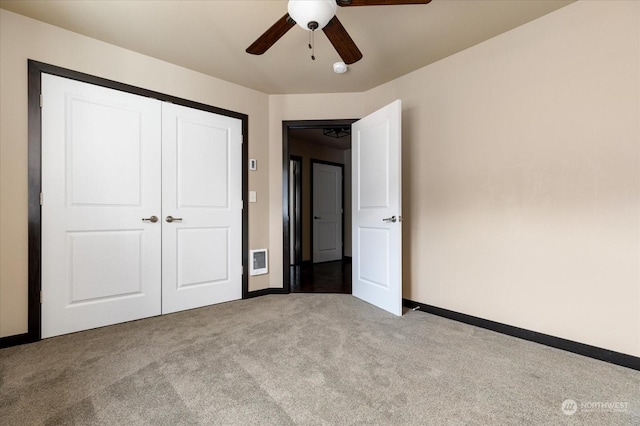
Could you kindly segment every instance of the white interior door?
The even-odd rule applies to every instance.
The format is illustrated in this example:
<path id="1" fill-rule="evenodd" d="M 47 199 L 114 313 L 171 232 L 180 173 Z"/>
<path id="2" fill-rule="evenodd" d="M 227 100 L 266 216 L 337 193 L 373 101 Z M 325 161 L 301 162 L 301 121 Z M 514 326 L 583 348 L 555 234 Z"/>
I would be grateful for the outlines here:
<path id="1" fill-rule="evenodd" d="M 142 220 L 160 215 L 160 128 L 161 107 L 159 101 L 50 75 L 43 73 L 42 78 L 42 296 L 42 338 L 157 315 L 161 313 L 160 270 L 161 223 Z"/>
<path id="2" fill-rule="evenodd" d="M 163 246 L 162 255 L 162 313 L 168 313 L 242 298 L 242 129 L 241 120 L 167 103 L 162 106 L 162 161 L 163 165 L 162 182 L 163 188 L 162 211 Z"/>
<path id="3" fill-rule="evenodd" d="M 313 263 L 341 260 L 343 255 L 342 250 L 342 216 L 343 212 L 342 199 L 342 167 L 321 163 L 313 162 Z"/>
<path id="4" fill-rule="evenodd" d="M 352 239 L 353 274 L 352 279 L 352 291 L 353 295 L 396 315 L 402 315 L 402 273 L 401 174 L 401 100 L 397 101 L 352 124 L 352 204 L 353 208 Z"/>

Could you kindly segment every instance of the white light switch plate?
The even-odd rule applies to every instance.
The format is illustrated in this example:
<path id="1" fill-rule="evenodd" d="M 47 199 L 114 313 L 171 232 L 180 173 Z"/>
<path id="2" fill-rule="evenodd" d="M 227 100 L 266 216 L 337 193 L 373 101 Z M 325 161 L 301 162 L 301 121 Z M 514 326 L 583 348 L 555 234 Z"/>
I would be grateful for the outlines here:
<path id="1" fill-rule="evenodd" d="M 256 169 L 257 171 L 257 160 L 255 159 L 250 159 L 249 162 L 249 170 L 255 171 Z"/>
<path id="2" fill-rule="evenodd" d="M 257 196 L 256 191 L 249 191 L 249 202 L 253 203 L 257 202 Z"/>

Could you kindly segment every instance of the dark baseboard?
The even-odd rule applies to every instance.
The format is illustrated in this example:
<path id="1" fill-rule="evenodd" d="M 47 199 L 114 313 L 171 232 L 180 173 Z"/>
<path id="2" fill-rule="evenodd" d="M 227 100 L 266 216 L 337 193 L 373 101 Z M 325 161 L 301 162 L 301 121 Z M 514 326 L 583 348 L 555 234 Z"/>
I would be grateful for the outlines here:
<path id="1" fill-rule="evenodd" d="M 37 341 L 37 339 L 34 340 L 32 336 L 28 333 L 21 334 L 10 336 L 0 338 L 0 349 L 20 345 L 30 343 Z"/>
<path id="2" fill-rule="evenodd" d="M 515 337 L 585 356 L 640 371 L 640 358 L 629 355 L 557 337 L 477 317 L 441 308 L 412 301 L 407 299 L 403 299 L 403 305 L 407 307 L 450 319 Z"/>
<path id="3" fill-rule="evenodd" d="M 247 292 L 246 299 L 272 294 L 286 294 L 290 293 L 283 288 L 268 288 L 264 289 Z"/>

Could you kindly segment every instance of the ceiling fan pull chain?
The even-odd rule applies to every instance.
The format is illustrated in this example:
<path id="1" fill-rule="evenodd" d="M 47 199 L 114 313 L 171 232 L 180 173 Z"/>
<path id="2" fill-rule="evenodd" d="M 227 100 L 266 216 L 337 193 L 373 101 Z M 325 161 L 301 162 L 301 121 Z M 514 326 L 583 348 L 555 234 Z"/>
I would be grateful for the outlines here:
<path id="1" fill-rule="evenodd" d="M 314 32 L 316 32 L 312 30 L 310 31 L 309 32 L 309 41 L 308 46 L 311 51 L 311 59 L 314 60 L 315 60 L 314 41 Z"/>

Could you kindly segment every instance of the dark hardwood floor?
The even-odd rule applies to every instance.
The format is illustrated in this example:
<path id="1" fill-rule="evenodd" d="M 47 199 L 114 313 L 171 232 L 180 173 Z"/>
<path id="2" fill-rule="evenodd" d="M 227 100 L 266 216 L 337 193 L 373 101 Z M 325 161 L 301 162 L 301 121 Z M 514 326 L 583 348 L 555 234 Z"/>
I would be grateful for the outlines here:
<path id="1" fill-rule="evenodd" d="M 313 264 L 307 263 L 290 267 L 290 280 L 292 293 L 340 293 L 351 294 L 352 290 L 352 265 L 350 260 L 337 261 Z"/>

